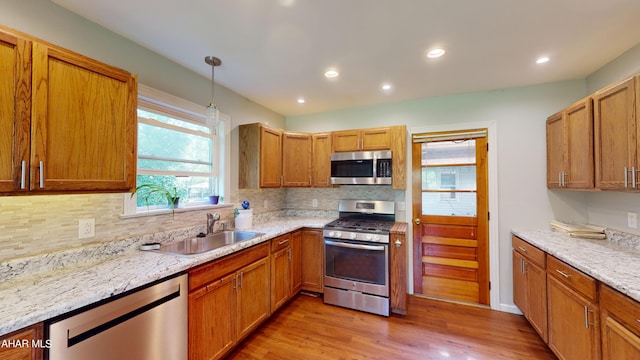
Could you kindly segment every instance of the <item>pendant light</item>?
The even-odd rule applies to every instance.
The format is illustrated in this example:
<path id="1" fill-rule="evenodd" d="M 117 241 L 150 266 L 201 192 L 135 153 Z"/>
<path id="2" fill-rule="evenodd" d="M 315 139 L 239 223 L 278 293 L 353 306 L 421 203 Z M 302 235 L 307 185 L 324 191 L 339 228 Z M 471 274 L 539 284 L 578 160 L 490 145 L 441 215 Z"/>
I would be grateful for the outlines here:
<path id="1" fill-rule="evenodd" d="M 205 56 L 205 63 L 211 66 L 211 102 L 207 108 L 207 124 L 212 126 L 215 132 L 217 133 L 217 131 L 219 120 L 219 110 L 215 102 L 214 95 L 214 88 L 215 84 L 214 79 L 215 67 L 221 65 L 221 61 L 219 58 L 212 56 Z"/>

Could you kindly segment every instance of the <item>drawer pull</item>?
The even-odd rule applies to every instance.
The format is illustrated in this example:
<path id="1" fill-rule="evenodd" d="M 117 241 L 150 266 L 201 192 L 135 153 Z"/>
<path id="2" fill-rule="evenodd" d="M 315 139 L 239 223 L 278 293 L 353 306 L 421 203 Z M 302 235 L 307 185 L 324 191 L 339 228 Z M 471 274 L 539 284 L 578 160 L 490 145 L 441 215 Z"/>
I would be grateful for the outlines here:
<path id="1" fill-rule="evenodd" d="M 527 249 L 521 246 L 518 246 L 518 248 L 521 252 L 526 253 L 527 251 Z"/>
<path id="2" fill-rule="evenodd" d="M 568 279 L 570 276 L 570 275 L 560 270 L 557 270 L 555 271 L 564 277 Z"/>
<path id="3" fill-rule="evenodd" d="M 279 241 L 278 244 L 279 245 L 281 245 L 286 243 L 290 240 L 288 239 L 284 239 L 286 240 Z"/>

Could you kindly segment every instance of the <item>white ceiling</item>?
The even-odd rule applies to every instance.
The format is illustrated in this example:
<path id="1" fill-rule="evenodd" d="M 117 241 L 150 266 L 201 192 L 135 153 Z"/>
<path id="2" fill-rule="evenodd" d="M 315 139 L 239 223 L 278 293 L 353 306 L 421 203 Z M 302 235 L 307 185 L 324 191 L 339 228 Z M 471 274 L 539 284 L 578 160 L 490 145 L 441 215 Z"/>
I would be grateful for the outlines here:
<path id="1" fill-rule="evenodd" d="M 204 56 L 213 55 L 222 59 L 222 66 L 215 68 L 216 82 L 278 113 L 289 116 L 412 99 L 497 89 L 585 77 L 640 42 L 640 0 L 309 0 L 51 0 L 56 3 L 176 62 L 210 79 L 211 67 L 204 62 Z M 424 54 L 433 47 L 443 47 L 447 53 L 439 59 L 428 59 Z M 322 75 L 328 68 L 335 68 L 341 75 L 330 81 Z M 379 89 L 383 82 L 393 83 L 393 90 L 387 94 Z M 535 65 L 536 58 L 545 55 L 552 60 L 544 65 Z M 307 100 L 302 105 L 295 102 L 299 96 Z"/>

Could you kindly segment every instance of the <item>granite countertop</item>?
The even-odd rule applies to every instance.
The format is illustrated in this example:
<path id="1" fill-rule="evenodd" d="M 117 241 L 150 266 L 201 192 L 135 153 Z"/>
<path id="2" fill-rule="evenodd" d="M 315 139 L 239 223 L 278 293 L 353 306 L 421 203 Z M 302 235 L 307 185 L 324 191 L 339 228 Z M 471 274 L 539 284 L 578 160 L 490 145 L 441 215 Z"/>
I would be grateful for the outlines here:
<path id="1" fill-rule="evenodd" d="M 258 238 L 224 247 L 202 254 L 190 256 L 178 256 L 138 250 L 140 245 L 146 242 L 168 243 L 196 235 L 201 229 L 187 229 L 145 236 L 26 258 L 11 260 L 0 264 L 0 316 L 0 336 L 5 334 L 54 317 L 184 271 L 196 266 L 266 241 L 278 236 L 304 227 L 320 228 L 334 219 L 311 217 L 284 217 L 268 222 L 255 224 L 250 230 L 266 234 Z"/>
<path id="2" fill-rule="evenodd" d="M 607 240 L 593 240 L 570 237 L 562 233 L 549 230 L 536 230 L 532 231 L 512 230 L 513 234 L 570 265 L 588 275 L 640 302 L 640 247 L 638 237 L 631 235 L 624 235 L 607 232 Z"/>

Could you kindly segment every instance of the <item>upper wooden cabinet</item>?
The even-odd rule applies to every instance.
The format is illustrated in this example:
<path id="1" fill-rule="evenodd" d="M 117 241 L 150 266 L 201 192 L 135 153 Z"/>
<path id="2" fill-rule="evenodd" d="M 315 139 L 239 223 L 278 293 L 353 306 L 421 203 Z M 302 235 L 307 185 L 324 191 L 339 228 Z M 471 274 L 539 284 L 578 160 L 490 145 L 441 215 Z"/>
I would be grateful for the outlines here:
<path id="1" fill-rule="evenodd" d="M 5 192 L 29 191 L 43 193 L 131 191 L 135 186 L 136 177 L 137 89 L 137 79 L 133 74 L 47 43 L 26 37 L 14 36 L 8 30 L 0 36 L 0 65 L 4 73 L 12 76 L 2 76 L 0 95 L 1 128 L 3 135 L 0 139 L 0 191 Z"/>
<path id="2" fill-rule="evenodd" d="M 30 160 L 29 151 L 30 123 L 31 66 L 31 41 L 0 31 L 0 86 L 0 192 L 24 191 L 28 190 L 28 165 Z"/>
<path id="3" fill-rule="evenodd" d="M 638 174 L 640 167 L 637 155 L 639 147 L 638 135 L 640 131 L 637 125 L 637 100 L 640 96 L 637 92 L 639 78 L 636 76 L 601 90 L 594 94 L 594 101 L 596 164 L 595 178 L 597 187 L 604 190 L 640 190 L 640 178 Z"/>
<path id="4" fill-rule="evenodd" d="M 593 113 L 591 96 L 577 102 L 566 109 L 548 118 L 547 123 L 547 184 L 550 188 L 594 189 L 594 157 L 593 134 Z"/>
<path id="5" fill-rule="evenodd" d="M 377 128 L 352 130 L 332 132 L 333 152 L 359 151 L 374 150 L 379 150 L 390 149 L 391 143 L 390 128 L 386 127 L 382 128 Z"/>
<path id="6" fill-rule="evenodd" d="M 273 129 L 258 123 L 239 126 L 239 188 L 259 188 L 280 187 L 282 183 L 282 131 L 277 129 Z"/>
<path id="7" fill-rule="evenodd" d="M 312 134 L 312 187 L 331 187 L 332 185 L 330 181 L 331 173 L 331 166 L 332 138 L 330 133 Z"/>
<path id="8" fill-rule="evenodd" d="M 282 176 L 283 180 L 282 185 L 285 187 L 310 187 L 312 184 L 312 137 L 310 134 L 302 133 L 284 132 L 282 139 Z"/>

